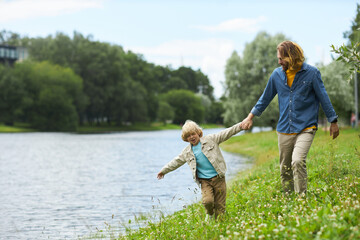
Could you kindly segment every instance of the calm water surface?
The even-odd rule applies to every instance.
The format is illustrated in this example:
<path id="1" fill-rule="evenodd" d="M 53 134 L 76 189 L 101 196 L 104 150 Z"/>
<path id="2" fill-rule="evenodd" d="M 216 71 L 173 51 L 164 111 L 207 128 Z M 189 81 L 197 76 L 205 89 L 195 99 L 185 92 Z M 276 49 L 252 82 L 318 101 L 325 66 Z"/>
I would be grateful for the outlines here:
<path id="1" fill-rule="evenodd" d="M 201 200 L 201 193 L 196 193 L 197 185 L 193 180 L 188 165 L 186 164 L 159 181 L 156 176 L 161 167 L 181 152 L 187 144 L 180 139 L 181 130 L 167 130 L 162 131 L 80 135 L 76 134 L 52 133 L 30 133 L 0 134 L 0 239 L 76 239 L 80 236 L 96 233 L 96 228 L 105 229 L 105 223 L 119 226 L 131 219 L 142 214 L 155 214 L 160 211 L 166 215 L 183 208 L 183 206 Z M 228 179 L 242 169 L 248 168 L 251 164 L 247 159 L 223 151 L 228 169 L 227 175 Z M 207 134 L 218 132 L 222 129 L 212 129 L 203 131 Z"/>

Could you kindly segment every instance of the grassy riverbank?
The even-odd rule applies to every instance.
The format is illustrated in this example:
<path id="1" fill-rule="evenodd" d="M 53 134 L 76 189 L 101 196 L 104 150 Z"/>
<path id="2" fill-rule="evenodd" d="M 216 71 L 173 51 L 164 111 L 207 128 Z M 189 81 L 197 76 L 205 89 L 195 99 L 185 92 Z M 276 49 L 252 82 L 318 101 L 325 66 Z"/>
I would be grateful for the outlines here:
<path id="1" fill-rule="evenodd" d="M 137 123 L 130 125 L 125 125 L 119 126 L 113 125 L 109 125 L 105 123 L 100 125 L 90 125 L 86 124 L 78 127 L 76 133 L 106 133 L 113 132 L 136 131 L 147 131 L 162 130 L 177 129 L 181 129 L 181 125 L 172 124 L 168 124 L 164 125 L 163 123 L 157 122 L 152 123 Z M 32 128 L 27 124 L 15 123 L 14 126 L 7 126 L 0 123 L 0 133 L 5 133 L 28 132 L 38 132 L 38 130 Z M 206 129 L 211 128 L 219 128 L 223 127 L 222 125 L 212 124 L 201 124 L 202 127 Z"/>
<path id="2" fill-rule="evenodd" d="M 360 184 L 360 132 L 352 129 L 342 129 L 339 137 L 335 140 L 331 140 L 328 132 L 318 131 L 308 157 L 308 191 L 307 198 L 300 198 L 294 195 L 286 196 L 281 192 L 276 131 L 248 134 L 232 138 L 222 145 L 222 149 L 253 157 L 255 162 L 253 169 L 240 173 L 228 186 L 227 209 L 227 215 L 224 221 L 204 223 L 205 212 L 200 203 L 188 206 L 183 210 L 169 216 L 163 216 L 155 222 L 149 220 L 146 227 L 136 230 L 127 229 L 127 235 L 120 235 L 114 230 L 117 226 L 109 226 L 89 238 L 150 239 L 360 239 Z"/>
<path id="3" fill-rule="evenodd" d="M 13 125 L 15 126 L 8 126 L 1 123 L 0 124 L 0 133 L 11 133 L 28 132 L 34 132 L 35 130 L 30 128 L 27 124 L 23 124 L 17 123 Z"/>

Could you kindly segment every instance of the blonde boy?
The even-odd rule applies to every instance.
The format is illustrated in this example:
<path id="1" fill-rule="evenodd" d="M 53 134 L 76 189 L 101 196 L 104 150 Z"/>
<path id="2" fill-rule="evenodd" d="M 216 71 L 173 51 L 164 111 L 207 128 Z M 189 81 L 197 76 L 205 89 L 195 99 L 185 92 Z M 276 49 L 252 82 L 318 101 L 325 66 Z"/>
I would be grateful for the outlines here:
<path id="1" fill-rule="evenodd" d="M 185 141 L 190 143 L 178 156 L 164 166 L 158 174 L 156 178 L 161 179 L 165 176 L 164 175 L 178 168 L 187 162 L 192 172 L 193 177 L 197 184 L 201 186 L 202 202 L 207 212 L 207 219 L 217 218 L 221 214 L 225 213 L 226 197 L 226 183 L 225 179 L 226 165 L 219 147 L 219 144 L 225 141 L 234 135 L 241 131 L 241 126 L 238 124 L 214 134 L 203 136 L 203 131 L 196 123 L 188 119 L 182 127 L 182 139 Z"/>

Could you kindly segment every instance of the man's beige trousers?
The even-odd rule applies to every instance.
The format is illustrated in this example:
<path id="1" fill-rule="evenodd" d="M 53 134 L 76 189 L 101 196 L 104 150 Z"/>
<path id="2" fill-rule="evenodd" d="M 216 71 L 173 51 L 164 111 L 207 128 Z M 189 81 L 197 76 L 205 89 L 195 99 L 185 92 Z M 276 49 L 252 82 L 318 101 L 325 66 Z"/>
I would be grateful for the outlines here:
<path id="1" fill-rule="evenodd" d="M 314 138 L 316 131 L 315 129 L 309 129 L 295 135 L 286 135 L 278 133 L 278 142 L 280 158 L 280 164 L 281 180 L 284 192 L 289 192 L 294 191 L 297 193 L 306 193 L 307 187 L 307 177 L 306 160 L 309 150 Z"/>

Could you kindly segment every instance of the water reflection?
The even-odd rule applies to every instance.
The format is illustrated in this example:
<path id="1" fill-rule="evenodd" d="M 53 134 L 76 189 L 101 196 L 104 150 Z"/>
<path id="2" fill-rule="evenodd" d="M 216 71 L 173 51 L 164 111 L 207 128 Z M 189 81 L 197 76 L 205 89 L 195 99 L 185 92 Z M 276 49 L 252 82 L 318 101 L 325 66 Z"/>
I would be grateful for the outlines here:
<path id="1" fill-rule="evenodd" d="M 179 153 L 187 144 L 180 139 L 180 130 L 167 130 L 167 131 L 82 135 L 58 133 L 36 133 L 0 134 L 0 214 L 0 239 L 74 239 L 90 232 L 96 232 L 96 227 L 102 228 L 105 222 L 116 225 L 127 221 L 137 215 L 161 210 L 165 214 L 181 209 L 185 205 L 201 199 L 201 194 L 196 192 L 197 185 L 193 182 L 189 167 L 186 165 L 167 175 L 160 181 L 156 179 L 156 175 L 163 165 Z M 228 153 L 223 153 L 228 166 L 228 178 L 241 169 L 249 167 L 250 162 L 236 155 Z M 205 134 L 219 131 L 219 129 L 205 130 Z"/>

